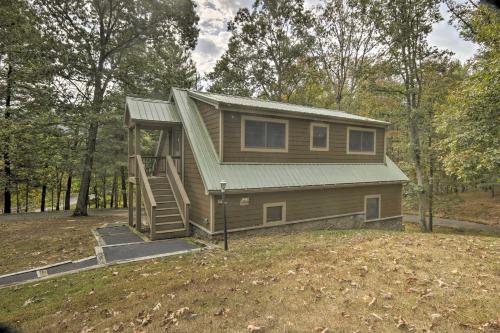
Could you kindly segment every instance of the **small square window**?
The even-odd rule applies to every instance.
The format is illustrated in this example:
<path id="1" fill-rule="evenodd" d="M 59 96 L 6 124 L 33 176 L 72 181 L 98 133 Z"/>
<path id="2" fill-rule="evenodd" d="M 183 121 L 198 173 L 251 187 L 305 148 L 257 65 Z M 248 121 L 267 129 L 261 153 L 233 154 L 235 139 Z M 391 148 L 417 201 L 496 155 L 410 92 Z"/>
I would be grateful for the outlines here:
<path id="1" fill-rule="evenodd" d="M 376 195 L 372 196 L 369 196 L 365 197 L 365 220 L 372 220 L 379 219 L 380 217 L 380 195 Z"/>
<path id="2" fill-rule="evenodd" d="M 283 222 L 286 220 L 285 215 L 286 215 L 285 208 L 286 207 L 284 202 L 280 203 L 278 203 L 264 204 L 264 223 Z"/>
<path id="3" fill-rule="evenodd" d="M 313 151 L 328 151 L 329 147 L 329 125 L 320 123 L 311 123 L 310 138 L 310 149 Z"/>

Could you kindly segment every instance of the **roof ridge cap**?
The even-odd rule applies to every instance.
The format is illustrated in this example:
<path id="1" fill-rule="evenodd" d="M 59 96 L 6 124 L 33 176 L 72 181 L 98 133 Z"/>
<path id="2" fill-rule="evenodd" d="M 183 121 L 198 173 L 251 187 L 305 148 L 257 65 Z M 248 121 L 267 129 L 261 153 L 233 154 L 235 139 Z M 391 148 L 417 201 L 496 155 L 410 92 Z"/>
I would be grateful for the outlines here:
<path id="1" fill-rule="evenodd" d="M 171 104 L 172 103 L 168 100 L 156 98 L 140 97 L 141 96 L 126 95 L 126 98 L 151 102 L 159 102 Z"/>
<path id="2" fill-rule="evenodd" d="M 352 115 L 356 115 L 355 114 L 340 110 L 326 108 L 324 107 L 320 107 L 308 105 L 300 104 L 288 102 L 268 100 L 257 97 L 245 96 L 234 95 L 230 94 L 226 94 L 207 92 L 188 89 L 188 91 L 196 93 L 205 94 L 209 94 L 223 96 L 239 98 L 247 99 L 255 101 L 255 100 L 263 102 L 281 104 L 288 105 L 292 105 L 302 107 L 306 107 L 311 108 L 328 111 L 338 112 Z"/>

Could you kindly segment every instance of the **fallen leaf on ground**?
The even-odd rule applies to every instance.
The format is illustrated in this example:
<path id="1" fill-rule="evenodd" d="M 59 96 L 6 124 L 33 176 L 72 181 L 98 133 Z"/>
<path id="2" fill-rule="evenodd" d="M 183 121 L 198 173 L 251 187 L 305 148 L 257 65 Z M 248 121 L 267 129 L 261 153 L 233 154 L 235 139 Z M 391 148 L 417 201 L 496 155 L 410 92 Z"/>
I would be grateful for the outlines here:
<path id="1" fill-rule="evenodd" d="M 247 330 L 250 332 L 263 332 L 263 327 L 257 326 L 250 324 L 247 326 Z"/>

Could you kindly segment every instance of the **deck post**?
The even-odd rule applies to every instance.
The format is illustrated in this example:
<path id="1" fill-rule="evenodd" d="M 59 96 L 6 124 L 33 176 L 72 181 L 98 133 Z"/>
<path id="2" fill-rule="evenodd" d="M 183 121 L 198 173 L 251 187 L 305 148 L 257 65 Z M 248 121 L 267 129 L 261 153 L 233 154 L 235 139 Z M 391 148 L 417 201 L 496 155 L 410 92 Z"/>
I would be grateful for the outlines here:
<path id="1" fill-rule="evenodd" d="M 141 192 L 141 188 L 140 179 L 138 173 L 139 168 L 137 158 L 135 162 L 136 164 L 135 172 L 136 188 L 136 228 L 138 231 L 142 231 L 141 212 L 141 199 L 142 201 Z M 140 155 L 141 151 L 140 144 L 140 127 L 136 123 L 134 136 L 135 138 L 135 156 Z"/>
<path id="2" fill-rule="evenodd" d="M 127 161 L 128 167 L 128 175 L 127 179 L 128 187 L 128 218 L 129 226 L 131 226 L 132 227 L 134 223 L 133 210 L 134 205 L 133 200 L 133 185 L 130 181 L 130 178 L 132 174 L 130 169 L 131 167 L 130 158 L 133 154 L 133 148 L 134 150 L 133 141 L 133 128 L 129 126 L 128 131 L 128 157 Z"/>
<path id="3" fill-rule="evenodd" d="M 129 179 L 128 184 L 128 216 L 129 226 L 132 227 L 133 227 L 134 223 L 134 219 L 133 212 L 134 208 L 133 195 L 133 191 L 134 189 L 133 184 Z"/>

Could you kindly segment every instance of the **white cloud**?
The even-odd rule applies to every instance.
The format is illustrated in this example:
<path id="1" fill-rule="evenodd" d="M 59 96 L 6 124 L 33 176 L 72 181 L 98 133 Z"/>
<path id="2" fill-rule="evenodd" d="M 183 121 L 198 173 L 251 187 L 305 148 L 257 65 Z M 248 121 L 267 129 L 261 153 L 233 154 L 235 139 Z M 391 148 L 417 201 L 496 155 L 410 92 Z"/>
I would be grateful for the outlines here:
<path id="1" fill-rule="evenodd" d="M 206 74 L 211 71 L 220 57 L 225 52 L 231 34 L 227 30 L 227 23 L 234 18 L 239 8 L 245 7 L 249 8 L 253 5 L 253 0 L 199 0 L 197 10 L 200 19 L 199 23 L 200 33 L 197 46 L 193 53 L 193 58 L 197 66 L 198 71 L 202 74 Z M 455 57 L 459 59 L 463 62 L 472 57 L 474 53 L 477 49 L 477 45 L 462 39 L 459 35 L 455 28 L 451 26 L 447 23 L 449 16 L 444 5 L 441 5 L 441 10 L 444 20 L 434 25 L 433 30 L 428 39 L 430 44 L 442 48 L 448 49 L 455 53 Z M 321 0 L 305 0 L 305 6 L 308 8 L 314 8 Z"/>
<path id="2" fill-rule="evenodd" d="M 463 62 L 471 58 L 478 49 L 478 45 L 469 41 L 462 39 L 455 27 L 451 26 L 448 22 L 450 18 L 450 15 L 447 10 L 445 5 L 441 3 L 440 10 L 441 14 L 444 18 L 441 22 L 434 24 L 432 31 L 428 38 L 428 43 L 441 49 L 448 49 L 454 53 L 454 57 Z"/>
<path id="3" fill-rule="evenodd" d="M 227 23 L 234 18 L 239 8 L 246 7 L 250 7 L 253 2 L 252 0 L 201 0 L 197 2 L 197 11 L 200 18 L 199 24 L 200 32 L 197 46 L 193 53 L 193 58 L 197 66 L 198 71 L 202 74 L 206 74 L 212 70 L 217 60 L 225 52 L 231 34 L 227 30 Z"/>

